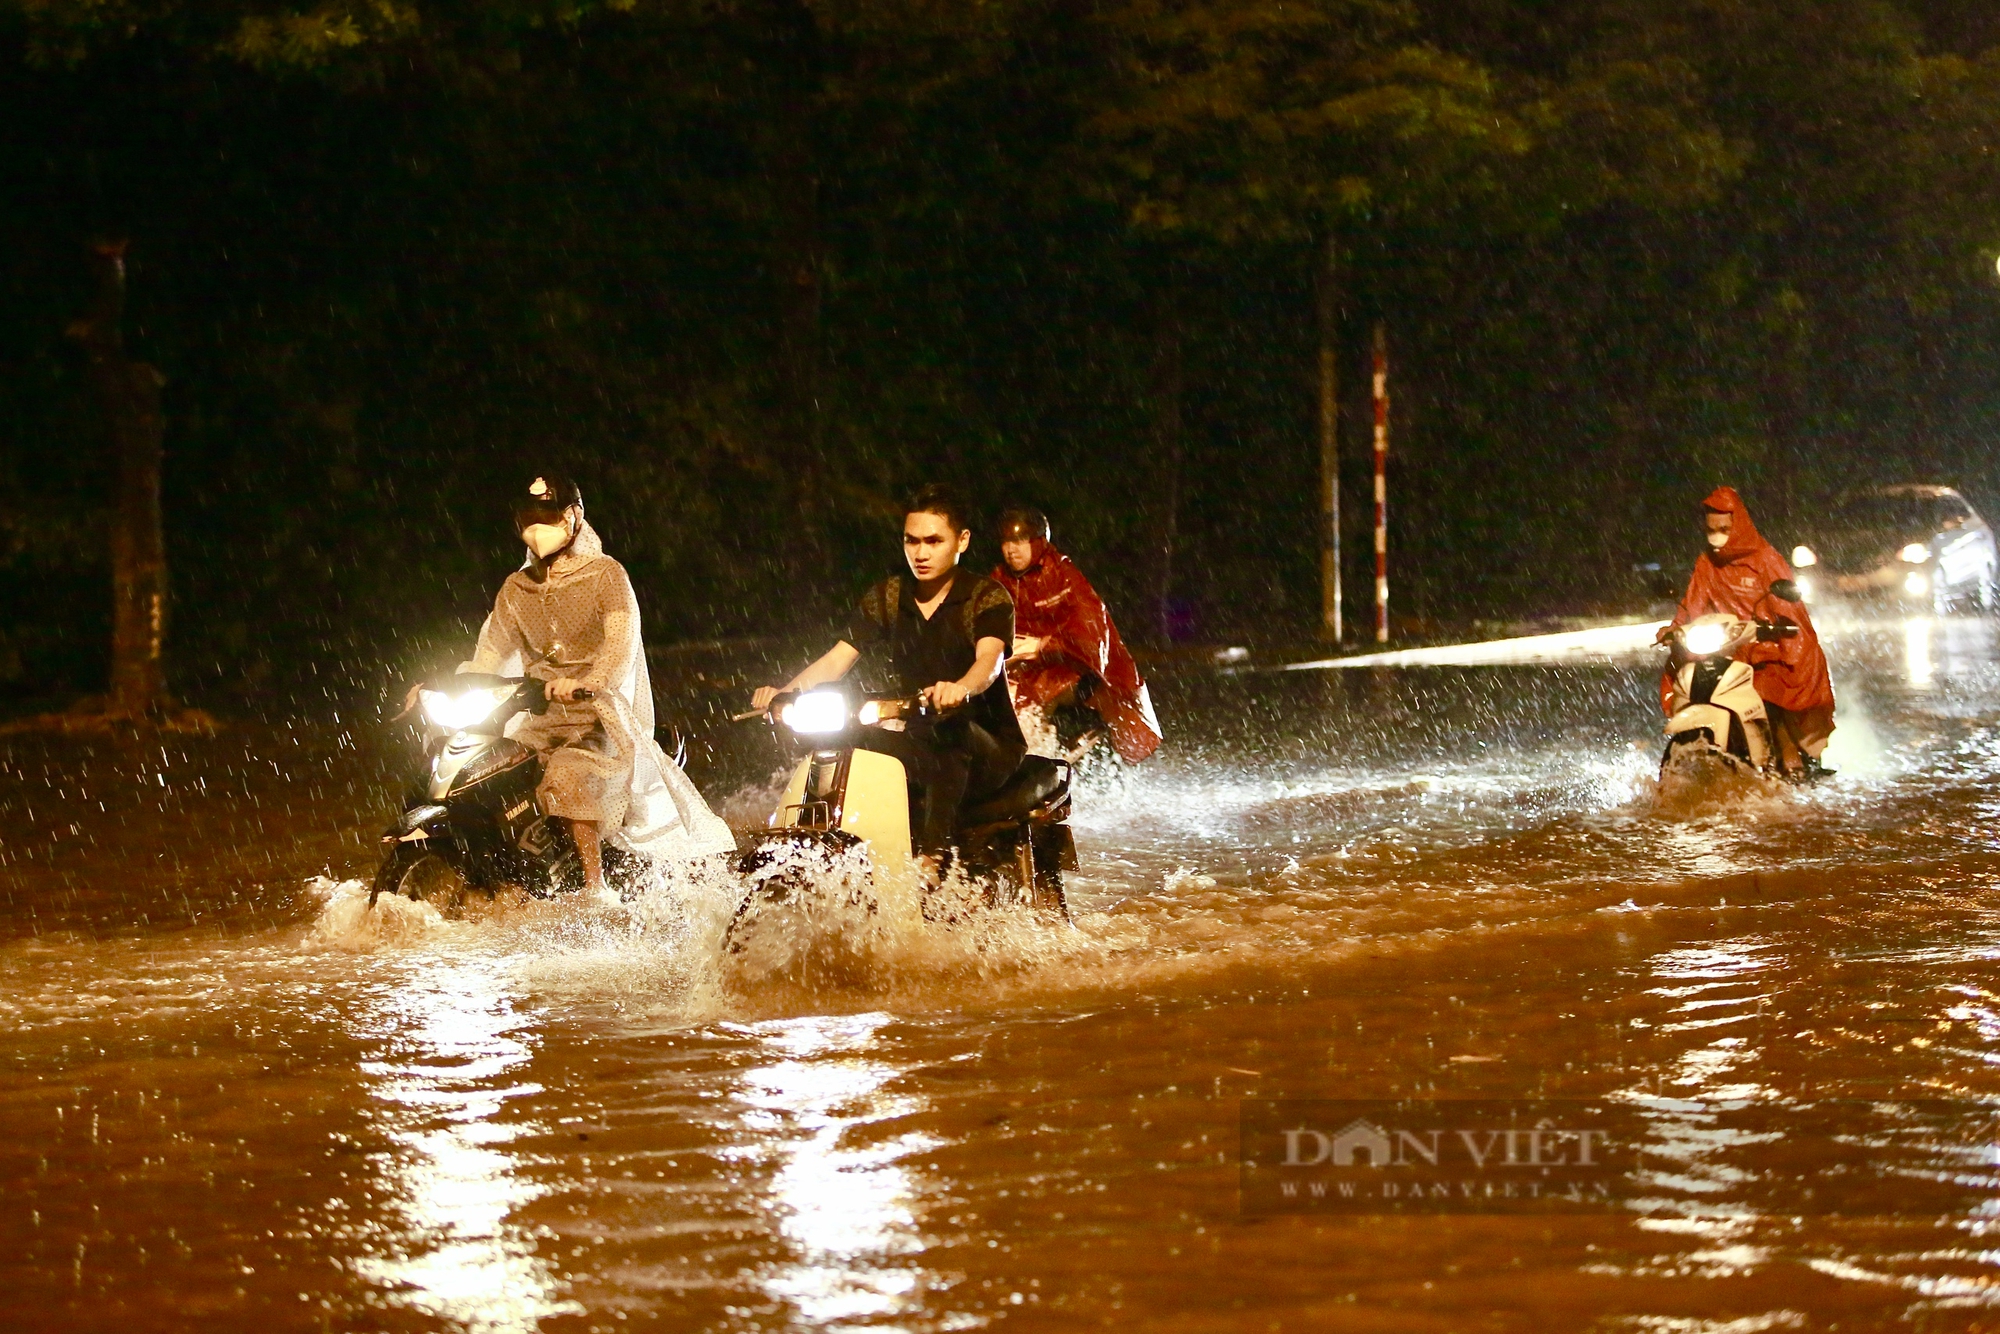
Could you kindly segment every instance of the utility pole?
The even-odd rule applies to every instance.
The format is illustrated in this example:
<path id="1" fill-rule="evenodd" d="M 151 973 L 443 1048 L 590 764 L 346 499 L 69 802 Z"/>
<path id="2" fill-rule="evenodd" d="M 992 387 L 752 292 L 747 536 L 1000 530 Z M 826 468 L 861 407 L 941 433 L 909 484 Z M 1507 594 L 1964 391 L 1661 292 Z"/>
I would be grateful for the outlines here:
<path id="1" fill-rule="evenodd" d="M 1324 263 L 1318 286 L 1318 398 L 1322 519 L 1321 548 L 1322 604 L 1321 639 L 1336 643 L 1343 639 L 1340 491 L 1338 436 L 1338 343 L 1339 303 L 1338 242 L 1330 230 L 1325 242 Z"/>
<path id="2" fill-rule="evenodd" d="M 1386 468 L 1388 445 L 1388 367 L 1385 326 L 1379 319 L 1374 326 L 1372 348 L 1372 391 L 1374 415 L 1374 538 L 1376 573 L 1375 590 L 1377 643 L 1387 643 L 1390 637 L 1388 610 Z"/>

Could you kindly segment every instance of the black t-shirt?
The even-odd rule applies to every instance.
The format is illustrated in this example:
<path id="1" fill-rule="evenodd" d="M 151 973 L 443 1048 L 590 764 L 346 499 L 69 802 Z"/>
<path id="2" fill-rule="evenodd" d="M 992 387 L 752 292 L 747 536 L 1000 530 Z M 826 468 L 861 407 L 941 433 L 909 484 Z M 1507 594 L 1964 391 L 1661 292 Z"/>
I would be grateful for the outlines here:
<path id="1" fill-rule="evenodd" d="M 937 682 L 960 680 L 976 662 L 976 641 L 990 637 L 1003 643 L 1003 657 L 1011 651 L 1016 610 L 1011 596 L 995 579 L 960 569 L 945 597 L 927 620 L 916 606 L 914 578 L 894 575 L 866 592 L 849 627 L 848 641 L 863 652 L 887 647 L 900 691 L 913 694 Z M 963 715 L 982 726 L 1004 746 L 1026 747 L 1005 680 L 999 679 L 967 703 Z"/>

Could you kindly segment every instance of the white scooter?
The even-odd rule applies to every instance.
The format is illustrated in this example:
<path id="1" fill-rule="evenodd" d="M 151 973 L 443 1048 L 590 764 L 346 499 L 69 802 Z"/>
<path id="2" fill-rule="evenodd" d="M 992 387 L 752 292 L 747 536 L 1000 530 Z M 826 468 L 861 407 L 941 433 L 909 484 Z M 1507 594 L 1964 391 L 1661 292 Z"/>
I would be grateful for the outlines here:
<path id="1" fill-rule="evenodd" d="M 1734 655 L 1754 641 L 1774 642 L 1798 634 L 1798 627 L 1788 622 L 1764 622 L 1714 612 L 1677 627 L 1668 638 L 1673 686 L 1661 772 L 1663 778 L 1674 772 L 1694 776 L 1718 770 L 1762 778 L 1775 776 L 1778 767 L 1776 749 L 1765 705 L 1755 687 L 1753 668 Z"/>
<path id="2" fill-rule="evenodd" d="M 728 931 L 727 948 L 740 953 L 743 934 L 765 910 L 797 904 L 805 896 L 839 894 L 851 908 L 872 914 L 881 895 L 878 880 L 914 884 L 909 785 L 902 761 L 857 744 L 867 729 L 900 730 L 927 708 L 921 697 L 867 697 L 857 700 L 836 687 L 780 695 L 768 710 L 739 715 L 738 721 L 766 717 L 809 753 L 799 762 L 765 830 L 756 833 L 738 868 L 752 884 Z M 1031 907 L 1068 920 L 1062 872 L 1077 867 L 1074 840 L 1068 827 L 1070 765 L 1030 754 L 1000 791 L 960 809 L 956 862 L 980 888 L 985 907 Z M 958 910 L 925 898 L 921 906 L 926 919 L 954 919 Z"/>

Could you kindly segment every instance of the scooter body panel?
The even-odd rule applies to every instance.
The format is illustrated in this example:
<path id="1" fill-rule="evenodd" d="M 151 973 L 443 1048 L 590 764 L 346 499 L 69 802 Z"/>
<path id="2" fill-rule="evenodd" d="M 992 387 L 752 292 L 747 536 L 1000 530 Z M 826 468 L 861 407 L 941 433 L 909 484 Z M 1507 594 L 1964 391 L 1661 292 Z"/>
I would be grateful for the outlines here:
<path id="1" fill-rule="evenodd" d="M 1765 770 L 1771 759 L 1768 738 L 1768 721 L 1764 703 L 1755 688 L 1753 668 L 1744 663 L 1731 660 L 1718 676 L 1711 671 L 1704 672 L 1704 659 L 1686 662 L 1676 674 L 1672 700 L 1673 710 L 1664 730 L 1670 741 L 1691 737 L 1694 733 L 1706 729 L 1715 748 L 1728 751 L 1732 743 L 1732 723 L 1738 724 L 1747 754 L 1743 757 L 1755 770 Z"/>
<path id="2" fill-rule="evenodd" d="M 777 809 L 769 821 L 769 826 L 773 828 L 800 828 L 804 822 L 805 795 L 814 766 L 814 757 L 809 757 L 798 765 L 780 797 Z"/>
<path id="3" fill-rule="evenodd" d="M 1732 722 L 1737 721 L 1730 711 L 1711 704 L 1692 704 L 1678 711 L 1668 721 L 1664 733 L 1671 739 L 1687 739 L 1700 732 L 1706 732 L 1711 743 L 1718 748 L 1726 749 L 1731 742 Z M 1748 728 L 1743 730 L 1747 740 Z"/>
<path id="4" fill-rule="evenodd" d="M 491 743 L 491 738 L 460 732 L 449 737 L 433 757 L 427 795 L 432 801 L 441 800 L 450 794 L 457 782 L 461 770 Z"/>
<path id="5" fill-rule="evenodd" d="M 908 861 L 912 855 L 907 776 L 904 765 L 894 757 L 867 750 L 857 750 L 851 753 L 839 828 L 869 843 L 879 864 L 892 865 Z"/>
<path id="6" fill-rule="evenodd" d="M 1705 691 L 1699 678 L 1704 663 L 1701 659 L 1683 664 L 1676 674 L 1673 707 L 1676 712 L 1692 704 L 1711 704 L 1728 709 L 1746 721 L 1766 719 L 1765 706 L 1754 685 L 1754 670 L 1746 663 L 1732 660 L 1713 683 Z"/>
<path id="7" fill-rule="evenodd" d="M 875 751 L 858 749 L 813 752 L 796 768 L 781 800 L 774 828 L 835 828 L 866 843 L 876 864 L 891 872 L 910 861 L 912 853 L 907 776 L 901 760 Z"/>
<path id="8" fill-rule="evenodd" d="M 400 819 L 383 835 L 383 844 L 416 844 L 449 860 L 475 889 L 488 890 L 502 884 L 518 884 L 540 896 L 575 878 L 575 851 L 567 831 L 542 811 L 537 792 L 543 771 L 532 750 L 505 737 L 463 732 L 446 737 L 430 759 L 421 794 L 412 794 Z"/>

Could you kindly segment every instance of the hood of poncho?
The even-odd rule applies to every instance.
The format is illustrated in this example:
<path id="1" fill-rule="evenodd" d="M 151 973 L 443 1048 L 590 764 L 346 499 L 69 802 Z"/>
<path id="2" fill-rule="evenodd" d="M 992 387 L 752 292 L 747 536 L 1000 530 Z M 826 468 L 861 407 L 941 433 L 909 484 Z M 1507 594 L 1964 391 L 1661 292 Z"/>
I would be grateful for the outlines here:
<path id="1" fill-rule="evenodd" d="M 1704 511 L 1730 514 L 1732 519 L 1728 541 L 1722 548 L 1709 548 L 1706 554 L 1715 564 L 1725 565 L 1755 554 L 1768 545 L 1758 531 L 1742 499 L 1732 487 L 1722 486 L 1715 489 L 1701 504 Z"/>

